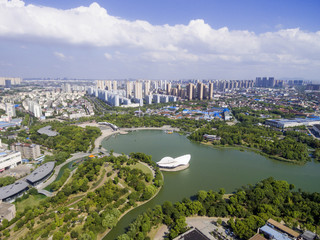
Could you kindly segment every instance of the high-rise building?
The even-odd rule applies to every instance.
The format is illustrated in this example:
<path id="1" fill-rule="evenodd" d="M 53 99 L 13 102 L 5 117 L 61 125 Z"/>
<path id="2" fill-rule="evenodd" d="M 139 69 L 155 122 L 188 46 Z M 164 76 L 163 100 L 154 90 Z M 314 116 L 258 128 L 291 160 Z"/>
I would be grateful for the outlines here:
<path id="1" fill-rule="evenodd" d="M 134 98 L 138 99 L 142 99 L 143 95 L 142 97 L 142 83 L 138 81 L 136 81 L 134 85 Z"/>
<path id="2" fill-rule="evenodd" d="M 117 91 L 117 81 L 114 80 L 112 86 L 114 87 L 112 89 L 115 91 Z"/>
<path id="3" fill-rule="evenodd" d="M 105 88 L 105 81 L 103 80 L 97 80 L 96 87 L 97 85 L 97 88 L 104 90 Z"/>
<path id="4" fill-rule="evenodd" d="M 105 88 L 110 91 L 112 90 L 112 82 L 108 80 L 106 80 L 105 83 Z"/>
<path id="5" fill-rule="evenodd" d="M 213 92 L 214 86 L 213 88 L 214 84 L 212 83 L 213 82 L 209 83 L 209 90 L 208 95 L 208 99 L 212 100 L 213 98 Z"/>
<path id="6" fill-rule="evenodd" d="M 187 97 L 189 101 L 193 99 L 193 97 L 194 85 L 191 83 L 190 82 L 187 86 Z"/>
<path id="7" fill-rule="evenodd" d="M 11 81 L 11 85 L 17 85 L 21 84 L 21 78 L 13 77 L 15 78 L 9 77 L 0 77 L 0 85 L 1 85 L 5 86 L 6 84 L 6 80 L 10 80 Z"/>
<path id="8" fill-rule="evenodd" d="M 169 95 L 171 94 L 171 83 L 168 83 L 167 86 L 166 90 L 168 91 L 166 91 L 168 96 Z"/>
<path id="9" fill-rule="evenodd" d="M 6 113 L 8 117 L 12 117 L 11 118 L 16 116 L 16 112 L 14 104 L 10 103 L 6 103 L 5 105 L 6 109 Z"/>
<path id="10" fill-rule="evenodd" d="M 11 80 L 10 79 L 6 79 L 5 82 L 5 88 L 11 88 Z"/>
<path id="11" fill-rule="evenodd" d="M 126 83 L 126 96 L 127 98 L 131 98 L 132 90 L 132 82 L 128 81 Z"/>
<path id="12" fill-rule="evenodd" d="M 197 85 L 197 99 L 202 100 L 203 98 L 203 96 L 204 84 L 199 82 Z"/>
<path id="13" fill-rule="evenodd" d="M 150 95 L 150 81 L 148 80 L 146 81 L 144 81 L 144 96 L 146 96 Z"/>

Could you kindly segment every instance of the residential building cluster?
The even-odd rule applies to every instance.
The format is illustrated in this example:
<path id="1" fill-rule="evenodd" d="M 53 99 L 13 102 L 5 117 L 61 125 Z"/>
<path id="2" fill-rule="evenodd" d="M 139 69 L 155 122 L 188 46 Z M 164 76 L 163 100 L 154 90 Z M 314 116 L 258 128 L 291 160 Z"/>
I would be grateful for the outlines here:
<path id="1" fill-rule="evenodd" d="M 301 80 L 289 81 L 277 80 L 273 77 L 258 77 L 254 80 L 179 80 L 175 81 L 161 80 L 118 80 L 97 80 L 95 89 L 94 87 L 88 89 L 88 94 L 95 96 L 112 106 L 137 106 L 131 103 L 138 103 L 139 105 L 157 103 L 174 102 L 178 100 L 203 100 L 205 99 L 212 100 L 217 93 L 223 93 L 260 88 L 265 88 L 269 89 L 278 88 L 282 88 L 288 86 L 301 86 L 310 82 L 308 82 Z M 163 96 L 169 96 L 167 98 Z"/>

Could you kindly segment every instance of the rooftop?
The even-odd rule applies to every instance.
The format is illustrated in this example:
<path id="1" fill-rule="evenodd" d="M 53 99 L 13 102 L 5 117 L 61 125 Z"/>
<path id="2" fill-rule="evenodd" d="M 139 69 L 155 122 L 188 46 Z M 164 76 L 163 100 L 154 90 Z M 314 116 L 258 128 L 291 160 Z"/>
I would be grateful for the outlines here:
<path id="1" fill-rule="evenodd" d="M 28 187 L 28 183 L 24 181 L 16 181 L 15 183 L 8 185 L 4 187 L 0 188 L 0 200 L 2 200 L 10 197 L 13 196 L 18 193 L 22 191 L 26 188 Z"/>
<path id="2" fill-rule="evenodd" d="M 53 131 L 51 130 L 51 126 L 47 126 L 45 127 L 44 127 L 38 130 L 37 132 L 40 134 L 44 134 L 48 136 L 57 136 L 59 133 L 55 131 Z"/>
<path id="3" fill-rule="evenodd" d="M 47 162 L 39 167 L 35 170 L 29 175 L 27 176 L 26 180 L 32 183 L 38 182 L 39 181 L 45 177 L 52 172 L 54 168 L 55 162 Z"/>
<path id="4" fill-rule="evenodd" d="M 182 236 L 177 238 L 177 239 L 186 240 L 208 240 L 210 239 L 201 232 L 201 231 L 196 228 L 186 233 Z"/>
<path id="5" fill-rule="evenodd" d="M 252 237 L 248 240 L 266 240 L 266 238 L 265 238 L 261 235 L 258 233 L 256 234 Z"/>
<path id="6" fill-rule="evenodd" d="M 270 218 L 267 222 L 272 225 L 284 232 L 296 238 L 299 237 L 300 234 L 293 230 L 274 220 Z"/>

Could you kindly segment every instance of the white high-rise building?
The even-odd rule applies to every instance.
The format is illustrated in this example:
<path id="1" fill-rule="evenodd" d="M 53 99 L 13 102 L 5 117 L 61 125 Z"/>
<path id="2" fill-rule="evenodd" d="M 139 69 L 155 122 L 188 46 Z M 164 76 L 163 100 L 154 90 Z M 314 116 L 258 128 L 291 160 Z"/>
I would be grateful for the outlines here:
<path id="1" fill-rule="evenodd" d="M 135 81 L 134 90 L 134 98 L 138 99 L 142 99 L 143 95 L 142 97 L 142 83 L 137 81 L 136 83 Z"/>
<path id="2" fill-rule="evenodd" d="M 16 112 L 14 104 L 10 103 L 7 103 L 5 104 L 6 108 L 6 113 L 8 117 L 12 117 L 11 118 L 16 116 Z"/>
<path id="3" fill-rule="evenodd" d="M 38 118 L 39 118 L 43 115 L 42 114 L 41 106 L 37 103 L 33 101 L 29 101 L 28 104 L 28 110 L 33 113 L 34 116 Z"/>

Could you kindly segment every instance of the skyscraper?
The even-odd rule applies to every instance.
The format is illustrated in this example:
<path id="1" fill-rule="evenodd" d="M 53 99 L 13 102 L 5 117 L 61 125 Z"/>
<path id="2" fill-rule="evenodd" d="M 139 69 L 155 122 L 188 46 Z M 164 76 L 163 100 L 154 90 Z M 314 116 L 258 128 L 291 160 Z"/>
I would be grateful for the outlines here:
<path id="1" fill-rule="evenodd" d="M 198 83 L 197 86 L 197 97 L 200 101 L 201 100 L 203 99 L 203 95 L 204 85 L 203 83 Z"/>

